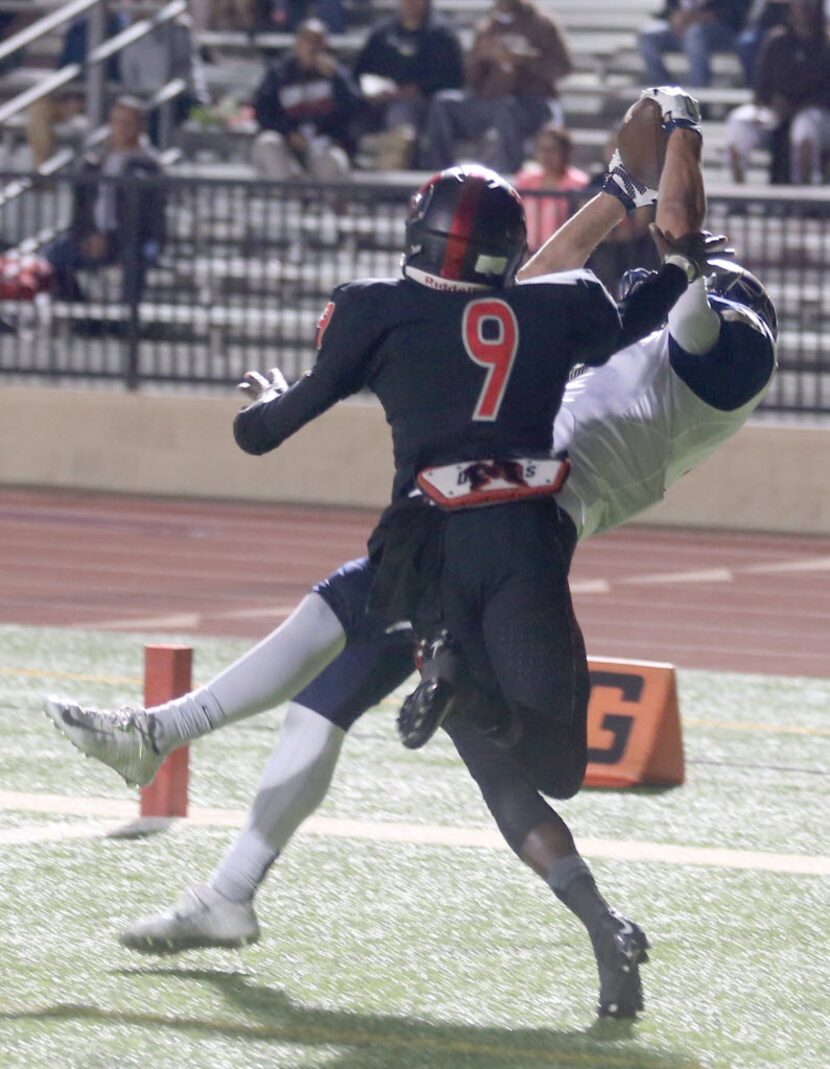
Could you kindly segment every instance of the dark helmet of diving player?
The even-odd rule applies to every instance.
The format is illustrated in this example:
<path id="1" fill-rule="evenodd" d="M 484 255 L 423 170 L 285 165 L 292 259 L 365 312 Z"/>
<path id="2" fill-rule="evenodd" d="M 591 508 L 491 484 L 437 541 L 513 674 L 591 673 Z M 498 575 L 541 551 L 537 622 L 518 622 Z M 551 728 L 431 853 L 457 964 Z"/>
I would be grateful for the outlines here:
<path id="1" fill-rule="evenodd" d="M 406 248 L 403 260 L 404 275 L 437 290 L 467 289 L 471 285 L 499 287 L 512 284 L 526 247 L 526 229 L 524 209 L 517 191 L 496 172 L 479 166 L 465 165 L 447 169 L 432 177 L 411 199 L 406 224 Z"/>
<path id="2" fill-rule="evenodd" d="M 715 273 L 707 276 L 706 287 L 709 293 L 744 306 L 757 314 L 769 329 L 774 339 L 777 339 L 778 329 L 777 314 L 773 303 L 759 279 L 748 270 L 729 260 L 723 259 L 711 259 L 710 266 Z"/>

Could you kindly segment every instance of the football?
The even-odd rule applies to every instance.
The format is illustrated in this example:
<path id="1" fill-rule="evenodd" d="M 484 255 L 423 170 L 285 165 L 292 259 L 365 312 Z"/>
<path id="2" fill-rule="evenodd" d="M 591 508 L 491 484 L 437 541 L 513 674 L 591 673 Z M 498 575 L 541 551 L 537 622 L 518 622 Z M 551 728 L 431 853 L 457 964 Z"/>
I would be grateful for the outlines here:
<path id="1" fill-rule="evenodd" d="M 617 145 L 624 167 L 633 178 L 652 189 L 657 189 L 665 158 L 669 134 L 663 129 L 661 108 L 654 100 L 644 97 L 633 104 L 626 113 L 618 132 Z"/>

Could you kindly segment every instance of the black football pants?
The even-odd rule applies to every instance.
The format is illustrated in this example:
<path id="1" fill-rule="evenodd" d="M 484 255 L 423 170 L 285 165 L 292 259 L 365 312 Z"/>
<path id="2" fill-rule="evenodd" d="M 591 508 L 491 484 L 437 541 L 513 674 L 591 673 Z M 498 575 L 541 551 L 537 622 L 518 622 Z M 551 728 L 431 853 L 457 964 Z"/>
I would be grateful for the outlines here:
<path id="1" fill-rule="evenodd" d="M 446 725 L 464 759 L 476 779 L 492 777 L 492 769 L 506 770 L 498 754 L 506 754 L 531 788 L 560 799 L 574 795 L 583 781 L 587 756 L 586 728 L 589 681 L 584 641 L 573 612 L 567 576 L 577 536 L 571 520 L 551 499 L 493 506 L 449 515 L 444 532 L 440 594 L 442 619 L 450 633 L 459 644 L 466 667 L 485 704 L 504 703 L 521 726 L 521 739 L 506 752 L 476 731 L 474 736 L 463 727 Z M 475 721 L 475 710 L 450 719 Z"/>

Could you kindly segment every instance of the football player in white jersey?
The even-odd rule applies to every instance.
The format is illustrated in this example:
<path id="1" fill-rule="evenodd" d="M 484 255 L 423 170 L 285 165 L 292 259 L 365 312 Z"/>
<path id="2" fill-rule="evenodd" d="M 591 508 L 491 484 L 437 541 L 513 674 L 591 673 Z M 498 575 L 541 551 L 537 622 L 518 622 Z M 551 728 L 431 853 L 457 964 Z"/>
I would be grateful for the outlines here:
<path id="1" fill-rule="evenodd" d="M 255 891 L 295 830 L 325 797 L 346 732 L 359 715 L 405 679 L 412 667 L 408 637 L 371 633 L 362 611 L 370 579 L 366 561 L 345 566 L 314 589 L 281 627 L 206 686 L 156 709 L 106 713 L 52 698 L 46 711 L 76 746 L 116 768 L 129 783 L 149 783 L 165 754 L 187 741 L 291 698 L 277 743 L 268 762 L 246 825 L 207 886 L 192 888 L 179 908 L 139 921 L 120 935 L 123 945 L 148 953 L 171 953 L 197 946 L 238 946 L 257 939 L 260 931 L 252 905 Z M 763 396 L 774 368 L 774 309 L 754 276 L 728 263 L 720 264 L 707 292 L 702 280 L 693 283 L 672 311 L 668 326 L 611 358 L 606 366 L 585 372 L 570 383 L 554 428 L 555 449 L 568 448 L 573 470 L 560 498 L 582 538 L 620 524 L 660 499 L 667 486 L 738 429 Z M 592 227 L 594 244 L 624 211 L 618 193 L 609 188 L 569 224 L 557 250 L 555 238 L 528 264 L 529 272 L 573 267 L 590 252 Z M 575 870 L 552 880 L 543 836 L 528 834 L 523 842 L 505 833 L 515 850 L 568 905 L 568 882 L 585 875 L 575 854 Z M 600 1013 L 631 1017 L 641 1005 L 638 981 L 623 988 L 619 1004 L 601 996 Z M 683 234 L 695 226 L 673 226 L 670 209 L 657 217 L 664 231 Z M 505 825 L 481 775 L 476 777 L 502 831 Z M 271 388 L 271 380 L 249 375 L 248 392 Z M 687 136 L 684 166 L 699 152 Z M 681 198 L 681 215 L 688 210 L 688 196 Z M 632 182 L 619 186 L 627 197 Z"/>
<path id="2" fill-rule="evenodd" d="M 554 449 L 568 451 L 572 471 L 557 500 L 575 522 L 581 540 L 615 527 L 656 503 L 677 479 L 700 464 L 743 425 L 764 397 L 775 367 L 776 313 L 759 280 L 731 261 L 712 262 L 718 273 L 707 281 L 694 282 L 670 312 L 667 327 L 624 349 L 600 368 L 587 368 L 570 382 L 554 426 Z M 623 287 L 642 272 L 629 272 Z"/>

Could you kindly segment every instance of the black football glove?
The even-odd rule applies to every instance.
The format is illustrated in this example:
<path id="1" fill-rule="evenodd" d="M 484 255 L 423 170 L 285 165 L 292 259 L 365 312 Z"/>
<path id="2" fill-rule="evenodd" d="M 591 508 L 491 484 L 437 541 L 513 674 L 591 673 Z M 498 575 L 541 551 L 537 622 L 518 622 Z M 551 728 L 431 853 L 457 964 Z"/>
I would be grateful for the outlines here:
<path id="1" fill-rule="evenodd" d="M 690 282 L 713 272 L 708 261 L 713 258 L 723 259 L 735 256 L 735 250 L 729 247 L 729 239 L 724 235 L 715 235 L 707 231 L 698 231 L 676 238 L 660 229 L 655 223 L 651 223 L 649 228 L 662 262 L 674 262 L 685 271 Z"/>

